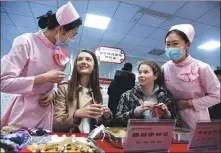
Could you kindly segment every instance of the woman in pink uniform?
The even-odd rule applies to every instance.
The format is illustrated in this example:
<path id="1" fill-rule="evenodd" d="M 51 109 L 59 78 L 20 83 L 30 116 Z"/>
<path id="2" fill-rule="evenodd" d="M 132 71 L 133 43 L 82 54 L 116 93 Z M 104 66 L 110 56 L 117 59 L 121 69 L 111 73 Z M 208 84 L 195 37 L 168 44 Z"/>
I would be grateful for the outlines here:
<path id="1" fill-rule="evenodd" d="M 181 127 L 187 128 L 194 129 L 196 122 L 200 120 L 210 120 L 208 108 L 220 102 L 220 84 L 218 80 L 213 71 L 209 65 L 203 62 L 193 58 L 188 54 L 188 49 L 189 49 L 194 37 L 194 28 L 189 24 L 183 24 L 179 25 L 172 26 L 167 34 L 165 39 L 166 45 L 166 49 L 165 47 L 166 54 L 170 60 L 161 67 L 164 73 L 165 83 L 166 86 L 174 96 L 177 101 L 176 103 L 179 108 L 179 114 L 181 118 Z"/>
<path id="2" fill-rule="evenodd" d="M 17 37 L 14 41 L 11 50 L 8 55 L 4 56 L 1 60 L 1 92 L 17 94 L 12 100 L 1 120 L 1 126 L 13 125 L 31 128 L 37 127 L 52 130 L 53 120 L 53 108 L 52 101 L 56 94 L 57 87 L 57 83 L 59 83 L 63 80 L 65 75 L 63 71 L 65 66 L 68 61 L 67 52 L 65 48 L 72 40 L 77 33 L 78 29 L 82 22 L 78 14 L 72 4 L 70 2 L 58 9 L 54 15 L 50 10 L 46 15 L 39 17 L 38 26 L 43 29 L 48 28 L 45 32 L 41 31 L 34 33 L 27 33 Z"/>

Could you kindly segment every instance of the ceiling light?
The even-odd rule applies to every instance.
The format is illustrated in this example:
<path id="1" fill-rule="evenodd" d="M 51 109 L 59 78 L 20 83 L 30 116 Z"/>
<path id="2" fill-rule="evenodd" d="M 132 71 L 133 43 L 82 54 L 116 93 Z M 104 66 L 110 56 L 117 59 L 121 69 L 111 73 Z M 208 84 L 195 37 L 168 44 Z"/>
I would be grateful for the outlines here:
<path id="1" fill-rule="evenodd" d="M 101 16 L 90 14 L 86 14 L 86 18 L 84 26 L 91 27 L 91 28 L 106 29 L 110 21 L 110 18 L 108 17 Z"/>
<path id="2" fill-rule="evenodd" d="M 207 50 L 212 50 L 217 48 L 220 47 L 220 42 L 214 41 L 210 41 L 208 42 L 203 44 L 197 47 L 200 49 Z"/>

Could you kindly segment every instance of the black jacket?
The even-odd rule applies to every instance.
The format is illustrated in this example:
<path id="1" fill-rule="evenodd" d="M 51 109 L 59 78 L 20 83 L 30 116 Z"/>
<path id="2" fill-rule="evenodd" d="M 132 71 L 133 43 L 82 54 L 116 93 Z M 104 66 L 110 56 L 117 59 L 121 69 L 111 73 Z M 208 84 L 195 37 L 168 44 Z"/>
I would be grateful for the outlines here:
<path id="1" fill-rule="evenodd" d="M 114 116 L 116 113 L 117 108 L 121 95 L 128 90 L 132 89 L 135 85 L 135 74 L 132 73 L 127 71 L 121 70 L 117 70 L 115 73 L 114 79 L 111 83 L 108 89 L 109 100 L 108 101 L 108 105 Z"/>
<path id="2" fill-rule="evenodd" d="M 143 99 L 142 97 L 144 94 L 141 89 L 140 85 L 136 85 L 135 87 L 128 91 L 122 94 L 122 95 L 120 99 L 116 114 L 114 118 L 114 121 L 112 121 L 112 125 L 113 125 L 116 127 L 127 127 L 127 126 L 129 119 L 144 119 L 144 117 L 143 115 L 138 118 L 134 115 L 134 109 L 139 106 L 143 103 Z M 161 85 L 158 90 L 157 90 L 155 94 L 157 97 L 158 104 L 159 103 L 164 103 L 168 108 L 171 114 L 171 118 L 173 119 L 176 118 L 177 120 L 176 125 L 178 126 L 180 125 L 180 121 L 177 111 L 178 113 L 178 110 L 177 106 L 176 106 L 171 93 L 163 87 Z M 161 119 L 165 119 L 164 115 L 159 118 Z"/>

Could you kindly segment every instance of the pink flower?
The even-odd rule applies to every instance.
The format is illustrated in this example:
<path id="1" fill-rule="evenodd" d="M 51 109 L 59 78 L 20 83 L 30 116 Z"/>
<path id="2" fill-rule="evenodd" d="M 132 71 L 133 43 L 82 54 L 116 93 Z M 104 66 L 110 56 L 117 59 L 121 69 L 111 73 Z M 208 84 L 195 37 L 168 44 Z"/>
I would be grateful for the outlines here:
<path id="1" fill-rule="evenodd" d="M 54 59 L 56 64 L 60 66 L 65 66 L 65 64 L 69 61 L 68 57 L 68 53 L 66 49 L 61 47 L 56 47 L 54 54 Z"/>

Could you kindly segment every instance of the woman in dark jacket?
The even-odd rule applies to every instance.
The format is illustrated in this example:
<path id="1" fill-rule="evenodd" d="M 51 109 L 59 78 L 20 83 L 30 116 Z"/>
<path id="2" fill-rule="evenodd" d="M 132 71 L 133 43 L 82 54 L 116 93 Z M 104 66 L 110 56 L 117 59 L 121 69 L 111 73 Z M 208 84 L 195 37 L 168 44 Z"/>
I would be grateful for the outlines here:
<path id="1" fill-rule="evenodd" d="M 139 75 L 138 77 L 139 81 L 139 85 L 137 85 L 133 88 L 122 95 L 118 106 L 116 115 L 114 121 L 115 126 L 121 126 L 126 127 L 129 119 L 167 119 L 176 118 L 178 119 L 176 107 L 172 98 L 172 96 L 166 89 L 162 87 L 163 82 L 161 70 L 159 66 L 155 62 L 151 61 L 142 61 L 138 67 Z M 160 111 L 158 113 L 156 109 Z"/>

